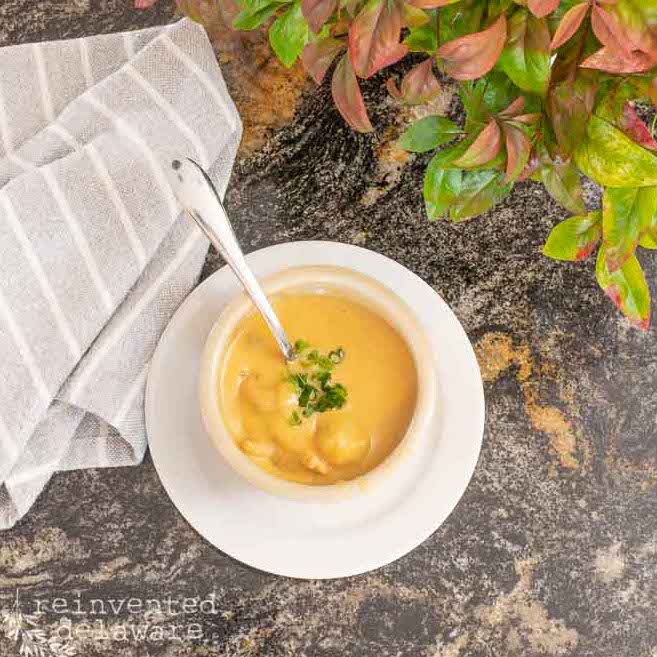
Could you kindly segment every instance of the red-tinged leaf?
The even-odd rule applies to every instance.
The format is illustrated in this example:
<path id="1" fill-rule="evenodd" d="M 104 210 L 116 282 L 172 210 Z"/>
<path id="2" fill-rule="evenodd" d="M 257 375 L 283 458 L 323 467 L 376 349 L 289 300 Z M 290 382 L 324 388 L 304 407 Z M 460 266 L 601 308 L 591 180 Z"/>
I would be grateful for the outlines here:
<path id="1" fill-rule="evenodd" d="M 581 261 L 590 255 L 598 245 L 602 237 L 601 216 L 600 210 L 585 215 L 574 216 L 562 221 L 553 228 L 542 250 L 543 255 L 556 260 L 571 261 Z"/>
<path id="2" fill-rule="evenodd" d="M 408 47 L 400 43 L 402 24 L 401 14 L 397 3 L 390 3 L 386 0 L 369 0 L 354 20 L 349 31 L 349 52 L 355 73 L 362 78 L 369 78 L 381 69 L 398 61 L 408 52 Z"/>
<path id="3" fill-rule="evenodd" d="M 625 102 L 620 126 L 624 133 L 634 141 L 647 149 L 657 151 L 657 143 L 654 139 L 649 129 L 636 112 L 631 102 Z"/>
<path id="4" fill-rule="evenodd" d="M 370 122 L 357 79 L 347 53 L 339 61 L 333 74 L 332 83 L 332 95 L 335 103 L 342 116 L 353 129 L 359 132 L 372 132 L 373 128 Z"/>
<path id="5" fill-rule="evenodd" d="M 525 125 L 532 125 L 538 121 L 539 121 L 543 114 L 535 113 L 532 114 L 526 114 L 513 117 L 512 122 L 515 123 L 519 123 Z"/>
<path id="6" fill-rule="evenodd" d="M 498 113 L 501 118 L 507 119 L 516 117 L 524 108 L 525 103 L 525 99 L 522 95 L 515 100 L 506 108 Z"/>
<path id="7" fill-rule="evenodd" d="M 545 17 L 556 9 L 559 5 L 559 0 L 528 0 L 527 4 L 530 11 L 538 18 Z"/>
<path id="8" fill-rule="evenodd" d="M 495 119 L 491 119 L 487 125 L 480 133 L 464 154 L 452 162 L 455 166 L 463 168 L 471 168 L 483 165 L 494 159 L 500 151 L 502 143 L 502 137 L 500 128 Z"/>
<path id="9" fill-rule="evenodd" d="M 654 29 L 657 23 L 656 5 L 653 0 L 624 0 L 618 6 L 613 8 L 612 12 L 617 18 L 629 50 L 638 50 L 652 55 L 654 62 L 657 55 L 657 34 Z M 646 3 L 643 7 L 637 6 Z"/>
<path id="10" fill-rule="evenodd" d="M 598 241 L 592 242 L 590 244 L 582 246 L 578 251 L 576 256 L 576 260 L 579 261 L 583 260 L 589 257 L 595 250 L 598 245 Z"/>
<path id="11" fill-rule="evenodd" d="M 341 41 L 330 37 L 324 37 L 306 45 L 301 56 L 302 62 L 306 71 L 320 85 L 328 69 L 335 58 L 346 45 Z"/>
<path id="12" fill-rule="evenodd" d="M 433 62 L 431 57 L 409 71 L 402 80 L 400 89 L 397 88 L 393 79 L 389 79 L 386 86 L 393 97 L 399 100 L 412 105 L 425 103 L 434 98 L 440 93 L 440 84 L 433 72 L 432 66 Z"/>
<path id="13" fill-rule="evenodd" d="M 599 249 L 596 265 L 596 277 L 599 284 L 605 293 L 612 301 L 635 326 L 644 331 L 648 329 L 650 321 L 650 294 L 644 273 L 638 260 L 634 255 L 627 260 L 622 267 L 614 272 L 609 271 L 605 247 Z"/>
<path id="14" fill-rule="evenodd" d="M 621 56 L 627 56 L 631 55 L 631 47 L 616 16 L 598 5 L 594 3 L 592 6 L 591 25 L 596 36 L 602 44 Z"/>
<path id="15" fill-rule="evenodd" d="M 158 0 L 135 0 L 134 5 L 135 9 L 146 9 L 154 5 Z"/>
<path id="16" fill-rule="evenodd" d="M 530 160 L 525 167 L 518 177 L 517 182 L 521 182 L 530 178 L 536 173 L 539 167 L 539 160 L 535 153 L 530 156 Z"/>
<path id="17" fill-rule="evenodd" d="M 521 96 L 515 100 L 505 109 L 498 113 L 499 117 L 507 122 L 524 124 L 525 125 L 530 125 L 539 120 L 542 115 L 540 114 L 519 114 L 524 108 L 525 102 L 525 98 Z"/>
<path id="18" fill-rule="evenodd" d="M 531 149 L 531 143 L 522 130 L 510 126 L 506 123 L 503 127 L 505 136 L 505 141 L 507 153 L 507 164 L 506 169 L 505 182 L 515 181 L 523 171 L 529 160 Z"/>
<path id="19" fill-rule="evenodd" d="M 580 144 L 585 140 L 588 123 L 592 112 L 595 96 L 595 87 L 586 84 L 572 85 L 566 82 L 551 89 L 548 99 L 547 108 L 557 140 L 561 154 L 565 157 L 569 157 Z"/>
<path id="20" fill-rule="evenodd" d="M 391 96 L 396 100 L 400 102 L 405 102 L 403 93 L 398 86 L 394 78 L 389 78 L 386 83 L 386 88 Z"/>
<path id="21" fill-rule="evenodd" d="M 604 47 L 594 53 L 582 62 L 580 66 L 584 68 L 595 69 L 611 73 L 620 74 L 642 73 L 651 69 L 655 64 L 651 57 L 646 53 L 634 50 L 629 56 L 620 56 L 608 47 Z"/>
<path id="22" fill-rule="evenodd" d="M 503 50 L 507 32 L 507 23 L 503 13 L 493 24 L 483 31 L 457 38 L 444 44 L 438 49 L 437 54 L 443 60 L 447 73 L 452 77 L 458 80 L 472 80 L 483 76 L 492 69 Z"/>
<path id="23" fill-rule="evenodd" d="M 301 0 L 301 10 L 306 21 L 314 33 L 319 33 L 324 24 L 336 9 L 338 0 Z"/>
<path id="24" fill-rule="evenodd" d="M 565 43 L 576 33 L 583 21 L 589 6 L 588 2 L 584 2 L 574 6 L 565 13 L 552 39 L 550 46 L 550 50 L 555 50 Z"/>
<path id="25" fill-rule="evenodd" d="M 423 9 L 428 9 L 446 6 L 460 2 L 460 0 L 408 0 L 409 3 L 416 7 Z"/>

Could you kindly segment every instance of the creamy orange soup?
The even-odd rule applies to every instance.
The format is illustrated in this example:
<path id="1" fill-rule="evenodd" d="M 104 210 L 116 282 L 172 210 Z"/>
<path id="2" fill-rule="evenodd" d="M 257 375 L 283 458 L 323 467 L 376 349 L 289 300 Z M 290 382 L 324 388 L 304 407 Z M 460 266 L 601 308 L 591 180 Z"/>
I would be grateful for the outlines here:
<path id="1" fill-rule="evenodd" d="M 348 299 L 328 294 L 286 294 L 274 298 L 273 304 L 291 340 L 303 340 L 324 355 L 340 347 L 344 356 L 331 372 L 331 382 L 342 384 L 348 393 L 343 408 L 317 412 L 306 418 L 299 405 L 298 391 L 290 380 L 291 375 L 307 372 L 309 366 L 302 353 L 290 366 L 286 363 L 262 317 L 255 311 L 242 320 L 231 338 L 220 374 L 219 404 L 229 431 L 241 449 L 262 468 L 283 479 L 306 484 L 323 485 L 352 479 L 369 471 L 383 461 L 395 448 L 404 436 L 414 411 L 417 393 L 417 373 L 411 353 L 398 332 L 380 316 L 363 306 Z"/>

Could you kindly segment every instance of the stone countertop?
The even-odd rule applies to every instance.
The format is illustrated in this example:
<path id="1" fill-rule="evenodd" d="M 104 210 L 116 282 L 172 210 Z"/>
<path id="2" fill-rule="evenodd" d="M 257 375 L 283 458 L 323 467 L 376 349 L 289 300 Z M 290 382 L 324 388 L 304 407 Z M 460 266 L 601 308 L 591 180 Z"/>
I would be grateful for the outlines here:
<path id="1" fill-rule="evenodd" d="M 657 657 L 657 584 L 657 373 L 656 328 L 645 334 L 632 330 L 595 286 L 592 263 L 560 265 L 539 255 L 550 227 L 566 215 L 536 183 L 521 183 L 507 200 L 483 218 L 458 225 L 425 220 L 420 185 L 427 157 L 405 156 L 390 142 L 401 122 L 378 77 L 366 85 L 379 137 L 357 136 L 346 127 L 331 105 L 327 87 L 309 88 L 298 70 L 283 74 L 256 43 L 259 67 L 248 75 L 240 73 L 232 49 L 218 44 L 225 72 L 246 122 L 245 142 L 226 200 L 242 244 L 249 250 L 293 239 L 329 239 L 357 244 L 389 256 L 416 272 L 447 300 L 463 324 L 480 359 L 487 401 L 487 425 L 483 450 L 473 480 L 454 513 L 432 537 L 406 557 L 371 574 L 336 581 L 306 582 L 271 576 L 245 567 L 216 550 L 191 530 L 169 501 L 148 458 L 141 467 L 57 474 L 24 520 L 0 536 L 0 605 L 7 608 L 17 589 L 27 607 L 39 598 L 51 606 L 37 625 L 53 638 L 62 616 L 76 621 L 75 600 L 83 601 L 173 600 L 214 595 L 211 612 L 162 605 L 156 613 L 129 613 L 125 607 L 94 616 L 98 631 L 69 640 L 64 630 L 62 644 L 81 656 L 192 655 L 330 657 L 459 657 L 526 656 Z M 0 10 L 0 44 L 142 27 L 171 20 L 171 8 L 165 5 L 137 14 L 126 0 L 45 0 L 26 7 L 23 0 L 3 0 Z M 123 637 L 136 622 L 180 627 L 168 640 Z M 0 656 L 18 655 L 17 646 L 0 632 Z M 649 280 L 657 280 L 657 260 L 644 258 Z M 221 264 L 211 255 L 204 276 Z M 449 92 L 439 101 L 450 110 Z M 51 642 L 49 655 L 62 649 Z"/>

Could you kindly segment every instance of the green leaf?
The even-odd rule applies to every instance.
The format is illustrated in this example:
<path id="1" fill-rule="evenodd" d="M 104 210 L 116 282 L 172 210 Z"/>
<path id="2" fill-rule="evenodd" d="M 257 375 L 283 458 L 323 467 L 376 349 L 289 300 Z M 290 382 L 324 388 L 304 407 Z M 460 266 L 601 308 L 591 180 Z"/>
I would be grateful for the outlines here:
<path id="1" fill-rule="evenodd" d="M 498 15 L 506 11 L 512 4 L 512 0 L 488 0 L 488 6 L 487 8 L 489 16 L 493 17 Z"/>
<path id="2" fill-rule="evenodd" d="M 480 171 L 469 171 L 464 174 L 459 195 L 449 210 L 449 218 L 453 221 L 458 221 L 483 214 L 510 193 L 514 183 L 504 183 L 504 174 L 497 171 L 484 170 Z"/>
<path id="3" fill-rule="evenodd" d="M 657 187 L 644 187 L 639 189 L 637 197 L 637 204 L 639 219 L 640 232 L 653 231 L 657 230 Z"/>
<path id="4" fill-rule="evenodd" d="M 541 166 L 538 173 L 541 181 L 551 196 L 558 202 L 571 212 L 578 214 L 584 214 L 586 211 L 586 206 L 583 200 L 583 195 L 579 171 L 569 160 L 568 162 L 550 162 Z"/>
<path id="5" fill-rule="evenodd" d="M 430 21 L 429 16 L 426 11 L 408 2 L 404 2 L 402 1 L 400 6 L 403 26 L 407 28 L 416 28 L 426 24 Z"/>
<path id="6" fill-rule="evenodd" d="M 457 38 L 477 32 L 480 28 L 485 7 L 483 3 L 478 0 L 465 0 L 461 2 L 441 8 L 440 13 L 440 23 L 439 27 L 440 37 L 440 43 L 444 44 Z"/>
<path id="7" fill-rule="evenodd" d="M 609 188 L 605 190 L 603 198 L 603 232 L 606 251 L 607 263 L 610 270 L 615 271 L 634 253 L 642 233 L 647 230 L 657 212 L 657 188 L 653 187 L 635 189 L 629 188 Z"/>
<path id="8" fill-rule="evenodd" d="M 657 157 L 631 140 L 611 124 L 593 115 L 590 120 L 585 141 L 575 151 L 575 161 L 582 172 L 597 183 L 609 187 L 640 187 L 657 185 Z"/>
<path id="9" fill-rule="evenodd" d="M 426 52 L 432 54 L 437 50 L 438 46 L 437 23 L 437 11 L 434 9 L 425 11 L 429 17 L 428 22 L 418 27 L 411 28 L 407 37 L 403 40 L 403 44 L 405 44 L 411 52 Z"/>
<path id="10" fill-rule="evenodd" d="M 265 0 L 256 0 L 242 3 L 243 9 L 235 18 L 233 22 L 233 27 L 238 30 L 247 31 L 255 29 L 264 23 L 275 11 L 285 4 L 279 1 Z"/>
<path id="11" fill-rule="evenodd" d="M 650 294 L 643 270 L 636 256 L 631 256 L 618 270 L 611 272 L 608 267 L 605 247 L 599 249 L 596 265 L 596 277 L 600 286 L 612 301 L 634 325 L 643 330 L 648 330 L 650 318 Z"/>
<path id="12" fill-rule="evenodd" d="M 505 109 L 518 97 L 518 90 L 506 74 L 498 71 L 493 71 L 483 78 L 475 82 L 460 82 L 459 87 L 459 92 L 465 109 L 467 113 L 465 128 L 468 133 L 475 127 L 487 122 L 490 114 L 496 114 Z M 535 110 L 527 108 L 526 102 L 526 111 L 531 112 Z"/>
<path id="13" fill-rule="evenodd" d="M 461 168 L 453 165 L 453 161 L 466 152 L 466 151 L 473 141 L 472 139 L 466 138 L 452 145 L 446 147 L 439 151 L 434 157 L 432 161 L 437 166 L 443 168 Z"/>
<path id="14" fill-rule="evenodd" d="M 424 180 L 424 197 L 427 214 L 430 220 L 440 219 L 444 216 L 449 207 L 458 196 L 461 188 L 462 172 L 458 169 L 443 169 L 439 152 L 431 161 L 426 170 Z"/>
<path id="15" fill-rule="evenodd" d="M 649 217 L 649 211 L 645 209 L 643 211 L 641 223 L 642 223 L 642 234 L 639 243 L 643 248 L 652 249 L 657 249 L 657 210 L 653 213 L 652 217 Z"/>
<path id="16" fill-rule="evenodd" d="M 464 81 L 459 83 L 458 88 L 460 98 L 466 113 L 465 127 L 466 131 L 470 131 L 476 126 L 480 124 L 485 123 L 488 115 L 488 109 L 484 99 L 486 77 L 478 81 Z"/>
<path id="17" fill-rule="evenodd" d="M 553 228 L 542 251 L 544 255 L 556 260 L 579 261 L 589 256 L 596 247 L 602 237 L 601 214 L 600 210 L 585 215 L 571 217 L 561 222 Z"/>
<path id="18" fill-rule="evenodd" d="M 657 250 L 657 238 L 654 233 L 648 232 L 640 238 L 639 245 L 644 248 L 652 250 Z"/>
<path id="19" fill-rule="evenodd" d="M 419 120 L 410 126 L 401 136 L 398 143 L 400 147 L 408 151 L 420 153 L 431 150 L 451 140 L 462 132 L 458 125 L 446 118 L 441 116 L 429 116 Z"/>
<path id="20" fill-rule="evenodd" d="M 550 54 L 549 50 L 550 34 L 546 19 L 540 19 L 535 17 L 525 9 L 521 8 L 516 11 L 510 19 L 508 28 L 509 32 L 507 43 L 498 61 L 498 65 L 520 89 L 527 92 L 537 94 L 544 97 L 547 92 L 550 75 Z"/>
<path id="21" fill-rule="evenodd" d="M 288 10 L 274 21 L 269 30 L 269 40 L 272 48 L 280 61 L 288 68 L 292 66 L 302 52 L 310 36 L 310 29 L 303 16 L 300 1 L 293 4 Z"/>

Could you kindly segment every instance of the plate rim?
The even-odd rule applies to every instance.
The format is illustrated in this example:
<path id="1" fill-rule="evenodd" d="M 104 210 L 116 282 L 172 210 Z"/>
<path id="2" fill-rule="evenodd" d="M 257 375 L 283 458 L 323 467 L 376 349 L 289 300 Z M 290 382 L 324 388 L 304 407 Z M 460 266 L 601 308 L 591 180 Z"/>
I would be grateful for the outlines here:
<path id="1" fill-rule="evenodd" d="M 159 339 L 150 362 L 145 392 L 144 407 L 146 430 L 153 463 L 159 479 L 171 502 L 191 527 L 211 545 L 231 558 L 262 572 L 297 579 L 332 579 L 353 576 L 374 570 L 389 564 L 404 556 L 423 543 L 442 526 L 456 508 L 471 480 L 480 457 L 485 431 L 486 407 L 483 382 L 473 346 L 458 318 L 439 293 L 415 273 L 387 256 L 360 246 L 324 240 L 304 240 L 275 244 L 253 251 L 246 255 L 247 262 L 251 259 L 265 258 L 269 254 L 308 247 L 312 249 L 328 248 L 353 254 L 364 253 L 403 272 L 416 285 L 420 285 L 433 294 L 460 334 L 465 353 L 476 379 L 472 398 L 475 402 L 471 416 L 475 438 L 471 443 L 467 460 L 462 465 L 460 482 L 452 491 L 453 502 L 446 511 L 437 514 L 434 520 L 423 523 L 421 528 L 397 542 L 394 548 L 386 549 L 384 558 L 375 559 L 373 564 L 354 564 L 350 567 L 341 568 L 339 573 L 305 573 L 303 567 L 295 573 L 269 565 L 265 566 L 252 559 L 240 555 L 213 540 L 187 509 L 183 509 L 175 497 L 175 490 L 162 470 L 158 454 L 159 447 L 153 448 L 158 442 L 152 440 L 153 428 L 151 414 L 154 403 L 156 373 L 164 356 L 164 344 L 201 295 L 212 285 L 214 277 L 225 276 L 228 265 L 219 268 L 193 289 L 175 311 Z M 364 272 L 384 285 L 390 287 L 375 274 Z M 442 418 L 440 413 L 432 422 L 442 424 Z M 299 266 L 299 263 L 291 262 L 287 266 Z M 438 381 L 439 389 L 442 382 Z"/>

